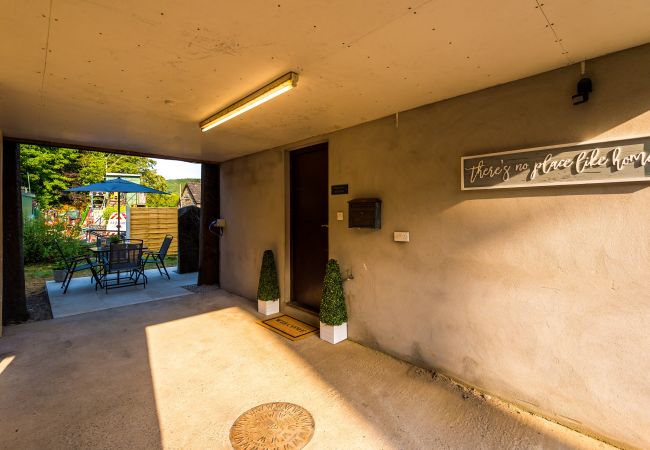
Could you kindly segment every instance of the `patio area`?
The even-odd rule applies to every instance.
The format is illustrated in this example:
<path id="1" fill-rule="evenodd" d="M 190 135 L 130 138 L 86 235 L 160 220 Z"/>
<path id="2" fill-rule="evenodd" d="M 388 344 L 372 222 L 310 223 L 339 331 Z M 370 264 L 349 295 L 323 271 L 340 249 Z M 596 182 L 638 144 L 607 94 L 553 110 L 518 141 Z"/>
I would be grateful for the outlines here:
<path id="1" fill-rule="evenodd" d="M 277 401 L 293 402 L 307 409 L 315 420 L 315 434 L 306 448 L 327 449 L 574 448 L 612 448 L 603 443 L 493 399 L 461 388 L 443 377 L 351 342 L 331 345 L 313 336 L 293 343 L 256 324 L 259 318 L 253 302 L 222 290 L 212 289 L 162 301 L 143 303 L 52 320 L 8 327 L 0 345 L 0 433 L 4 438 L 2 448 L 40 449 L 101 448 L 139 448 L 230 449 L 229 429 L 240 414 L 259 404 Z M 128 290 L 113 293 L 116 298 Z"/>
<path id="2" fill-rule="evenodd" d="M 91 282 L 91 276 L 86 277 L 72 278 L 67 293 L 64 294 L 60 283 L 53 281 L 47 281 L 46 286 L 52 311 L 53 317 L 58 318 L 85 313 L 158 300 L 186 295 L 192 293 L 181 286 L 195 285 L 197 281 L 197 273 L 178 274 L 175 266 L 168 269 L 170 279 L 161 276 L 156 268 L 145 270 L 148 281 L 145 288 L 142 284 L 135 286 L 126 286 L 106 292 L 101 288 L 95 289 L 95 284 Z"/>

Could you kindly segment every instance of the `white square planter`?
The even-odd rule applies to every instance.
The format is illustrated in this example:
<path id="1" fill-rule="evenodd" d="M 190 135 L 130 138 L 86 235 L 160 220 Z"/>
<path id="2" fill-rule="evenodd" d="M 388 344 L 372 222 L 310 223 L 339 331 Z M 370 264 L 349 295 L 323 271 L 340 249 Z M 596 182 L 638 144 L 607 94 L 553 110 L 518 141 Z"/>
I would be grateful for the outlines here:
<path id="1" fill-rule="evenodd" d="M 258 312 L 264 315 L 270 315 L 274 314 L 279 313 L 279 300 L 264 301 L 258 299 Z"/>
<path id="2" fill-rule="evenodd" d="M 335 326 L 327 325 L 320 321 L 320 338 L 330 343 L 335 344 L 344 340 L 347 339 L 347 322 L 340 325 Z"/>

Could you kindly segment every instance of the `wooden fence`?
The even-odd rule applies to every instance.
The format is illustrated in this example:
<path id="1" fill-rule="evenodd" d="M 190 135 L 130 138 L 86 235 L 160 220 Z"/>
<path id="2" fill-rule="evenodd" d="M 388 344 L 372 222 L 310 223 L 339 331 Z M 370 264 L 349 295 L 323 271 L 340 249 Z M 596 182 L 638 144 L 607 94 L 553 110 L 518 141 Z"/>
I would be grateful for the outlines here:
<path id="1" fill-rule="evenodd" d="M 178 209 L 172 207 L 150 208 L 130 208 L 130 214 L 129 233 L 131 238 L 144 240 L 144 246 L 151 250 L 158 250 L 167 234 L 175 236 L 168 251 L 168 255 L 178 255 Z"/>

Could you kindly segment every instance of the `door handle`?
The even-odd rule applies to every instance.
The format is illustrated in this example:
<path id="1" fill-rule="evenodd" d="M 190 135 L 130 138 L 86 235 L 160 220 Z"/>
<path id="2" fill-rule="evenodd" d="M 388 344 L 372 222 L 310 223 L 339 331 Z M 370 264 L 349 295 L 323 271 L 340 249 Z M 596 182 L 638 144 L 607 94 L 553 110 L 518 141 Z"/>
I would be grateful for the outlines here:
<path id="1" fill-rule="evenodd" d="M 327 224 L 323 224 L 322 223 L 321 228 L 327 228 L 330 226 Z"/>

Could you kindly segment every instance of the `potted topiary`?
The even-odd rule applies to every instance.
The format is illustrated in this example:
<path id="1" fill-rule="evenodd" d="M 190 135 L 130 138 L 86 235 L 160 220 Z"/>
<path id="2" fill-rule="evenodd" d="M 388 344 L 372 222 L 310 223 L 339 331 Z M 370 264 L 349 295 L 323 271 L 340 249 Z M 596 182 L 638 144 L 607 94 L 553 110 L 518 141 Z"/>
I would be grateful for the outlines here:
<path id="1" fill-rule="evenodd" d="M 326 341 L 335 344 L 343 340 L 347 339 L 347 314 L 343 286 L 343 282 L 339 266 L 336 260 L 330 259 L 327 264 L 323 287 L 322 297 L 319 316 L 320 320 L 320 338 Z"/>
<path id="2" fill-rule="evenodd" d="M 272 250 L 264 250 L 263 257 L 259 280 L 257 296 L 258 300 L 258 312 L 265 315 L 269 315 L 279 313 L 279 300 L 280 294 L 279 289 L 277 272 L 274 257 Z"/>

